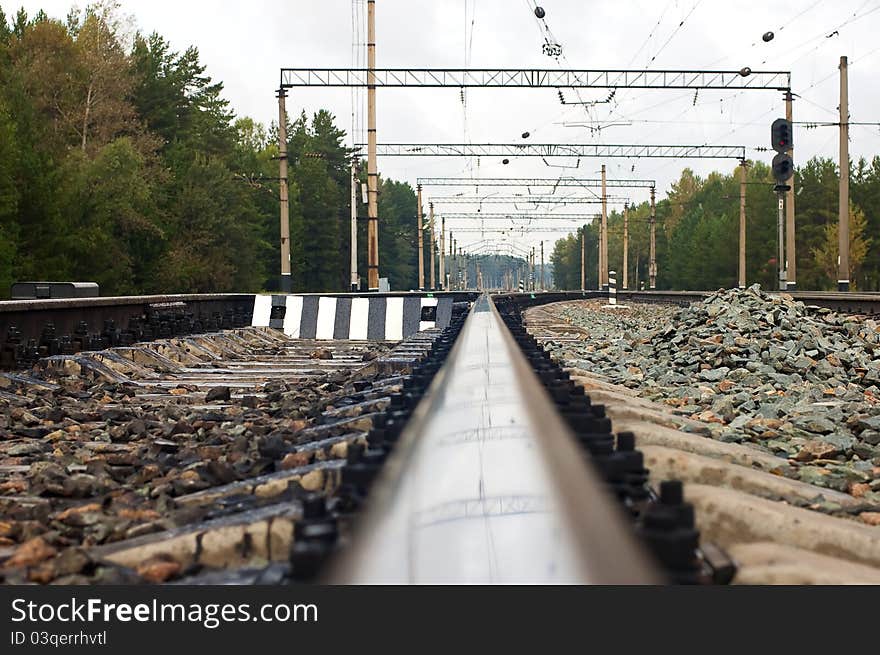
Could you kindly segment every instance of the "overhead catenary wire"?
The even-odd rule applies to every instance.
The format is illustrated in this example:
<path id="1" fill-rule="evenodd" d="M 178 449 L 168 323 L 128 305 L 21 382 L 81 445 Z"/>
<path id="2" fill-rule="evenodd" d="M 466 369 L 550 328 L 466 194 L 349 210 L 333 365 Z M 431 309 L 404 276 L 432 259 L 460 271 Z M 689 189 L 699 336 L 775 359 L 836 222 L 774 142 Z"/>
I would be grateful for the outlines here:
<path id="1" fill-rule="evenodd" d="M 647 69 L 657 58 L 669 44 L 685 24 L 686 22 L 702 2 L 704 0 L 696 0 L 690 11 L 687 14 L 680 22 L 678 26 L 674 29 L 672 33 L 654 55 L 649 60 L 645 67 Z"/>
<path id="2" fill-rule="evenodd" d="M 810 42 L 818 38 L 822 41 L 821 46 L 828 40 L 824 38 L 835 29 L 845 28 L 880 9 L 880 5 L 864 10 L 869 2 L 863 2 L 843 20 L 836 24 L 833 30 L 824 29 L 822 33 L 804 43 Z M 720 136 L 715 138 L 715 143 L 736 133 L 741 126 L 751 124 L 779 109 L 775 106 L 752 120 L 736 122 L 728 119 L 727 123 L 732 128 Z M 733 102 L 732 107 L 726 112 L 729 116 L 736 105 L 734 100 L 744 92 L 740 91 L 722 99 L 717 102 L 715 100 L 696 103 L 696 107 L 712 104 L 716 106 L 724 106 Z M 816 81 L 801 91 L 801 98 L 807 102 L 830 113 L 832 110 L 815 103 L 811 99 L 803 97 L 803 93 L 815 88 L 825 81 L 837 76 L 836 70 L 823 78 Z M 649 110 L 643 109 L 632 111 L 621 112 L 619 106 L 612 111 L 608 113 L 619 120 L 636 121 L 634 117 Z M 794 16 L 794 20 L 806 14 L 812 9 L 816 7 L 818 3 L 813 3 Z M 689 104 L 675 118 L 679 118 L 692 110 Z M 676 101 L 671 99 L 656 104 L 661 106 Z M 653 170 L 661 170 L 666 168 L 671 164 L 665 164 Z M 795 51 L 804 44 L 800 44 L 787 52 Z M 633 99 L 627 98 L 619 103 L 629 102 Z M 861 57 L 865 57 L 872 53 L 867 53 Z M 649 139 L 650 135 L 644 138 Z M 658 130 L 650 134 L 655 134 Z M 802 55 L 799 59 L 806 55 Z"/>

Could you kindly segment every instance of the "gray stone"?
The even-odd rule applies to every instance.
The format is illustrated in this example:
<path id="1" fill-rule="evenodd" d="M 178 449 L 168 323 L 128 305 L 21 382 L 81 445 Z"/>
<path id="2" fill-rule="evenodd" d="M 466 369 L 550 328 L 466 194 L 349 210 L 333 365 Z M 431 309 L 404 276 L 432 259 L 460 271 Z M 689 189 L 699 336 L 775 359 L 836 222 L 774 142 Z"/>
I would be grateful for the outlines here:
<path id="1" fill-rule="evenodd" d="M 698 375 L 699 379 L 712 382 L 719 381 L 725 378 L 729 372 L 729 368 L 725 367 L 721 367 L 716 369 L 703 370 Z"/>
<path id="2" fill-rule="evenodd" d="M 721 397 L 714 401 L 710 409 L 718 416 L 722 418 L 727 422 L 731 421 L 736 415 L 736 407 L 731 397 Z"/>
<path id="3" fill-rule="evenodd" d="M 875 458 L 880 457 L 880 448 L 864 443 L 855 443 L 852 448 L 853 453 L 866 460 L 872 460 Z"/>
<path id="4" fill-rule="evenodd" d="M 880 431 L 880 415 L 875 416 L 865 417 L 859 417 L 857 421 L 857 427 L 863 430 L 867 430 Z"/>
<path id="5" fill-rule="evenodd" d="M 838 448 L 841 452 L 845 452 L 853 448 L 856 442 L 856 440 L 850 435 L 840 432 L 831 432 L 833 433 L 823 434 L 817 438 L 831 444 Z"/>
<path id="6" fill-rule="evenodd" d="M 757 416 L 764 418 L 778 418 L 780 414 L 779 409 L 779 405 L 775 403 L 767 403 L 761 405 L 755 412 Z"/>
<path id="7" fill-rule="evenodd" d="M 849 485 L 846 478 L 827 469 L 821 467 L 811 466 L 803 466 L 798 471 L 801 481 L 821 487 L 833 489 L 840 491 L 845 491 Z"/>
<path id="8" fill-rule="evenodd" d="M 216 401 L 229 401 L 231 397 L 231 392 L 229 386 L 218 386 L 210 389 L 206 394 L 205 401 L 208 403 Z"/>
<path id="9" fill-rule="evenodd" d="M 880 445 L 880 431 L 868 429 L 863 431 L 859 434 L 859 438 L 863 441 L 871 445 Z"/>
<path id="10" fill-rule="evenodd" d="M 835 431 L 835 426 L 833 422 L 824 417 L 819 415 L 812 414 L 810 415 L 800 416 L 792 419 L 793 424 L 809 432 L 821 434 L 827 434 Z"/>
<path id="11" fill-rule="evenodd" d="M 33 441 L 35 442 L 27 442 L 13 446 L 6 451 L 6 454 L 10 456 L 16 457 L 32 455 L 42 453 L 44 449 L 43 445 L 39 442 Z"/>

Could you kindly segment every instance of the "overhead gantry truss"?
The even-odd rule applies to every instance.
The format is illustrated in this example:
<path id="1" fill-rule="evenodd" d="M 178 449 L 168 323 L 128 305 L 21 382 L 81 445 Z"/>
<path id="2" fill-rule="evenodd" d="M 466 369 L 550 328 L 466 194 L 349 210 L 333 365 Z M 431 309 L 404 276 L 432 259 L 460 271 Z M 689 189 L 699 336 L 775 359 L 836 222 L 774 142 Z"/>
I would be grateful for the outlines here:
<path id="1" fill-rule="evenodd" d="M 656 158 L 727 159 L 744 160 L 746 148 L 740 145 L 642 145 L 630 144 L 624 145 L 582 144 L 452 144 L 385 143 L 377 145 L 377 156 L 433 156 L 482 157 L 568 157 L 591 158 Z M 355 148 L 364 149 L 366 144 L 356 144 Z"/>
<path id="2" fill-rule="evenodd" d="M 484 227 L 486 228 L 475 227 L 457 228 L 455 231 L 456 236 L 463 233 L 481 233 L 485 232 L 520 235 L 518 236 L 525 236 L 533 232 L 548 233 L 566 233 L 576 231 L 581 225 L 568 227 L 564 226 L 551 227 L 547 226 L 535 227 Z"/>
<path id="3" fill-rule="evenodd" d="M 655 88 L 700 90 L 717 89 L 760 89 L 786 91 L 790 89 L 790 71 L 748 71 L 670 70 L 560 70 L 538 69 L 447 69 L 379 68 L 373 70 L 354 68 L 281 68 L 280 88 L 307 87 L 415 87 L 554 88 L 651 89 Z"/>
<path id="4" fill-rule="evenodd" d="M 573 213 L 557 213 L 553 214 L 545 213 L 483 213 L 479 212 L 461 213 L 453 213 L 441 212 L 436 215 L 441 216 L 447 220 L 470 219 L 493 220 L 568 220 L 572 221 L 601 218 L 601 214 Z"/>
<path id="5" fill-rule="evenodd" d="M 531 204 L 542 205 L 551 204 L 555 205 L 574 204 L 600 204 L 604 201 L 598 196 L 572 196 L 568 197 L 552 195 L 522 195 L 520 196 L 436 196 L 428 198 L 428 202 L 437 205 L 462 204 Z M 615 202 L 629 202 L 629 198 L 613 196 L 606 196 L 605 200 L 610 203 Z"/>
<path id="6" fill-rule="evenodd" d="M 529 187 L 566 187 L 601 188 L 603 181 L 599 178 L 570 178 L 566 177 L 556 178 L 473 178 L 451 177 L 424 177 L 416 179 L 419 186 L 502 187 L 522 186 Z M 657 185 L 655 180 L 629 179 L 606 179 L 606 188 L 653 188 Z"/>

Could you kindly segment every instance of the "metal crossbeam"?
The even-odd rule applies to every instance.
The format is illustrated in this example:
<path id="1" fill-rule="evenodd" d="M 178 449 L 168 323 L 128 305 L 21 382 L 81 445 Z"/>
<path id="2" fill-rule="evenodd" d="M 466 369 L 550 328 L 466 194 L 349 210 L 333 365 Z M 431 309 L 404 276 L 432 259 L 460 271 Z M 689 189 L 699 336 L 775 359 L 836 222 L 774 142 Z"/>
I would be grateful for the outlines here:
<path id="1" fill-rule="evenodd" d="M 723 89 L 790 90 L 790 71 L 752 71 L 745 75 L 738 71 L 680 70 L 559 70 L 537 69 L 435 69 L 383 68 L 374 70 L 374 81 L 368 80 L 368 69 L 348 68 L 281 68 L 280 88 L 316 86 L 323 87 L 432 87 L 585 88 L 615 89 L 620 88 L 646 89 L 653 88 L 678 89 Z"/>
<path id="2" fill-rule="evenodd" d="M 451 186 L 508 187 L 515 186 L 538 187 L 568 187 L 601 188 L 602 182 L 600 178 L 474 178 L 448 177 L 424 177 L 417 179 L 417 184 L 423 186 Z M 606 186 L 610 188 L 652 188 L 656 186 L 656 180 L 632 179 L 606 179 Z"/>
<path id="3" fill-rule="evenodd" d="M 507 233 L 513 233 L 524 236 L 534 232 L 551 232 L 558 233 L 575 231 L 580 225 L 568 227 L 565 226 L 551 227 L 546 226 L 525 228 L 521 227 L 484 227 L 486 228 L 475 227 L 457 228 L 454 234 L 469 233 L 494 232 Z"/>
<path id="4" fill-rule="evenodd" d="M 614 145 L 592 144 L 429 144 L 407 143 L 385 143 L 377 145 L 377 155 L 382 156 L 448 156 L 471 157 L 558 157 L 629 158 L 684 158 L 701 159 L 705 158 L 745 160 L 745 146 L 679 145 Z M 357 144 L 356 148 L 363 149 L 366 144 Z"/>
<path id="5" fill-rule="evenodd" d="M 530 196 L 525 195 L 521 196 L 436 196 L 428 198 L 428 202 L 437 205 L 462 204 L 552 204 L 556 205 L 571 204 L 602 204 L 602 199 L 597 196 L 573 196 L 569 197 L 550 195 Z M 606 201 L 610 203 L 615 202 L 629 202 L 629 198 L 614 196 L 606 196 Z"/>
<path id="6" fill-rule="evenodd" d="M 556 214 L 540 213 L 482 213 L 478 212 L 464 213 L 451 213 L 441 212 L 436 215 L 443 216 L 446 220 L 467 219 L 502 220 L 506 219 L 515 220 L 543 220 L 547 219 L 558 220 L 578 220 L 599 218 L 601 214 L 573 213 L 560 213 Z"/>

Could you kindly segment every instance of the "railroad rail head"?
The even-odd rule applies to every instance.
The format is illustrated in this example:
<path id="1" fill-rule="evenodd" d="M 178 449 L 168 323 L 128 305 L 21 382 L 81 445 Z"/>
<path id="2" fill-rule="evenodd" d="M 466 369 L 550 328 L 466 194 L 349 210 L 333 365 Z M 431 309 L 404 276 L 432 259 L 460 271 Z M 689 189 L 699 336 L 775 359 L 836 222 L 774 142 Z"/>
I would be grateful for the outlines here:
<path id="1" fill-rule="evenodd" d="M 651 584 L 663 579 L 624 522 L 623 516 L 583 457 L 488 295 L 477 300 L 444 366 L 404 430 L 384 475 L 375 485 L 358 536 L 328 578 L 337 583 L 622 583 Z"/>

